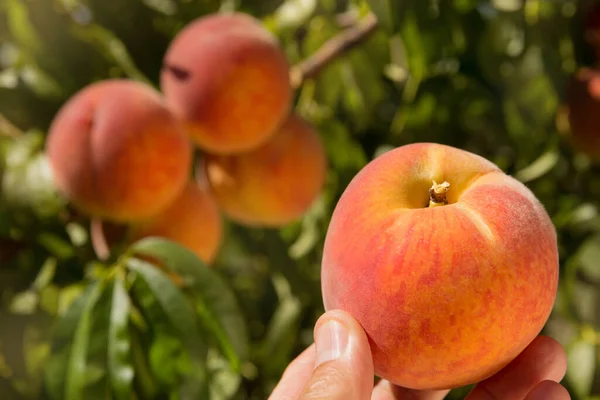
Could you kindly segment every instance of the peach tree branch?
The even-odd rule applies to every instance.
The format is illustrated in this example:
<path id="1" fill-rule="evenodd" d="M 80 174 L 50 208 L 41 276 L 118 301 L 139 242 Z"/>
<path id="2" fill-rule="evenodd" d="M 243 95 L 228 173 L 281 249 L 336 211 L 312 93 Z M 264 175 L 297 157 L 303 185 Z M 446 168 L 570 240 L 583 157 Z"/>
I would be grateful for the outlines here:
<path id="1" fill-rule="evenodd" d="M 326 66 L 342 54 L 366 40 L 378 27 L 378 21 L 374 14 L 370 13 L 354 25 L 344 30 L 324 43 L 318 50 L 309 57 L 295 65 L 291 68 L 290 77 L 291 83 L 294 88 L 300 87 L 305 80 L 315 77 Z"/>

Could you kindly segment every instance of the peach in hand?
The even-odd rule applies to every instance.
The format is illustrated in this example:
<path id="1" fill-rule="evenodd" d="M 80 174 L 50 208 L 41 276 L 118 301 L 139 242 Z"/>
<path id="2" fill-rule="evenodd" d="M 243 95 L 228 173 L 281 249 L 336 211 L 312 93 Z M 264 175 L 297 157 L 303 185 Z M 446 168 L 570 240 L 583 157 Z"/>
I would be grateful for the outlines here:
<path id="1" fill-rule="evenodd" d="M 116 222 L 127 222 L 147 218 L 165 209 L 182 191 L 189 176 L 192 146 L 181 125 L 164 104 L 160 94 L 151 87 L 141 83 L 127 80 L 115 79 L 91 84 L 77 93 L 63 105 L 53 120 L 47 137 L 46 148 L 56 186 L 75 206 L 88 215 Z"/>
<path id="2" fill-rule="evenodd" d="M 219 209 L 208 187 L 202 187 L 194 182 L 190 181 L 181 194 L 165 211 L 149 219 L 135 224 L 131 227 L 130 235 L 131 241 L 149 237 L 161 237 L 178 243 L 193 252 L 203 261 L 208 264 L 212 263 L 217 254 L 222 240 L 223 232 L 222 221 Z"/>
<path id="3" fill-rule="evenodd" d="M 322 293 L 326 310 L 342 309 L 354 316 L 365 330 L 370 341 L 376 374 L 400 386 L 413 389 L 449 389 L 478 382 L 496 373 L 523 351 L 541 331 L 553 307 L 558 283 L 558 253 L 555 229 L 543 206 L 526 186 L 504 173 L 494 164 L 476 154 L 440 144 L 418 143 L 394 149 L 373 160 L 355 176 L 336 205 L 326 237 L 322 262 Z"/>
<path id="4" fill-rule="evenodd" d="M 197 146 L 209 152 L 220 154 L 232 154 L 251 150 L 266 142 L 283 122 L 291 110 L 292 90 L 289 81 L 289 64 L 277 38 L 265 28 L 260 21 L 249 15 L 241 13 L 218 13 L 197 19 L 184 28 L 173 40 L 164 57 L 164 66 L 161 76 L 161 87 L 170 106 L 184 122 L 188 133 Z"/>
<path id="5" fill-rule="evenodd" d="M 229 218 L 239 223 L 254 226 L 280 226 L 294 221 L 301 217 L 315 201 L 323 186 L 327 169 L 327 161 L 323 145 L 318 134 L 311 124 L 293 113 L 276 135 L 268 142 L 256 150 L 247 153 L 229 156 L 207 155 L 205 162 L 206 172 L 213 191 L 220 207 Z"/>

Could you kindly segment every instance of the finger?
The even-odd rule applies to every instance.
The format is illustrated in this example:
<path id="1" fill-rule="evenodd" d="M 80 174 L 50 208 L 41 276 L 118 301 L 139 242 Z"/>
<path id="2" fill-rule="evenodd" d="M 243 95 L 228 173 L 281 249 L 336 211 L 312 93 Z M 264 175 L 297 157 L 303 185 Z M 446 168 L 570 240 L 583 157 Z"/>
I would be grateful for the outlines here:
<path id="1" fill-rule="evenodd" d="M 313 343 L 299 355 L 286 369 L 283 374 L 281 379 L 267 400 L 293 400 L 297 399 L 312 374 L 316 359 L 315 345 Z"/>
<path id="2" fill-rule="evenodd" d="M 443 400 L 450 390 L 434 391 L 420 391 L 403 388 L 392 384 L 386 380 L 381 380 L 375 387 L 372 395 L 371 400 Z"/>
<path id="3" fill-rule="evenodd" d="M 479 383 L 467 398 L 469 400 L 507 400 L 522 399 L 539 383 L 545 380 L 559 382 L 564 377 L 566 370 L 566 354 L 561 345 L 552 338 L 544 336 L 539 336 L 514 360 L 506 367 L 495 375 Z"/>
<path id="4" fill-rule="evenodd" d="M 365 400 L 370 398 L 373 388 L 374 375 L 372 357 L 368 340 L 364 331 L 357 321 L 347 313 L 340 310 L 334 310 L 326 313 L 318 320 L 315 329 L 316 359 L 316 366 L 301 395 L 299 400 L 315 400 L 319 399 L 336 400 Z"/>
<path id="5" fill-rule="evenodd" d="M 563 386 L 556 382 L 547 380 L 540 383 L 528 394 L 525 400 L 570 400 L 571 398 L 567 390 Z"/>

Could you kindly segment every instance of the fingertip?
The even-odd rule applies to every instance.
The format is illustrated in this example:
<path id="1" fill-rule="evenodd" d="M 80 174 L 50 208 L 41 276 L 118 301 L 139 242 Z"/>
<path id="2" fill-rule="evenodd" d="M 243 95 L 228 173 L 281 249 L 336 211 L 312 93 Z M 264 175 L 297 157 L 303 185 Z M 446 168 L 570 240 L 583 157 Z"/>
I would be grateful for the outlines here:
<path id="1" fill-rule="evenodd" d="M 556 382 L 551 380 L 541 381 L 526 397 L 525 400 L 569 400 L 571 399 L 570 395 L 567 390 L 563 386 Z"/>
<path id="2" fill-rule="evenodd" d="M 315 341 L 323 325 L 330 322 L 341 324 L 348 331 L 348 339 L 350 342 L 348 347 L 350 351 L 361 352 L 360 356 L 369 358 L 369 359 L 372 364 L 372 358 L 370 346 L 366 333 L 358 321 L 349 313 L 340 309 L 334 309 L 325 313 L 318 319 L 314 329 Z M 356 358 L 358 354 L 353 354 L 352 357 Z"/>
<path id="3" fill-rule="evenodd" d="M 547 379 L 552 381 L 559 382 L 563 379 L 566 373 L 567 365 L 567 355 L 562 345 L 556 340 L 548 336 L 539 335 L 541 336 L 536 337 L 525 351 L 524 356 L 528 358 L 540 360 L 550 360 L 551 364 L 551 372 L 546 375 Z"/>
<path id="4" fill-rule="evenodd" d="M 357 320 L 349 313 L 343 310 L 339 309 L 334 309 L 326 312 L 318 319 L 315 325 L 315 333 L 320 326 L 324 323 L 328 321 L 335 320 L 347 326 L 351 333 L 360 333 L 364 334 L 364 331 Z"/>
<path id="5" fill-rule="evenodd" d="M 356 400 L 369 398 L 373 388 L 373 364 L 368 339 L 360 324 L 347 312 L 340 310 L 331 310 L 320 317 L 315 325 L 314 333 L 316 349 L 316 362 L 313 374 L 305 386 L 301 399 Z"/>
<path id="6" fill-rule="evenodd" d="M 469 398 L 475 399 L 480 397 L 484 398 L 490 394 L 498 398 L 524 398 L 539 382 L 546 381 L 560 382 L 566 373 L 567 362 L 565 350 L 555 339 L 547 336 L 538 336 L 513 361 L 495 375 L 477 384 Z"/>

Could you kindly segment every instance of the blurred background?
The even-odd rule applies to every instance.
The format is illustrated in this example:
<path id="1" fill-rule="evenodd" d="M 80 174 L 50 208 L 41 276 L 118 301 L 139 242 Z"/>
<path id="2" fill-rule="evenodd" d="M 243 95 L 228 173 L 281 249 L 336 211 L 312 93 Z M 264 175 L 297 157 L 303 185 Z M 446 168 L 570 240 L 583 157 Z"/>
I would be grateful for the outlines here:
<path id="1" fill-rule="evenodd" d="M 0 399 L 186 399 L 190 370 L 198 372 L 192 386 L 212 399 L 266 399 L 289 362 L 312 341 L 313 324 L 323 311 L 319 277 L 323 242 L 333 207 L 349 181 L 370 160 L 395 146 L 426 141 L 451 145 L 482 155 L 527 185 L 544 204 L 558 231 L 561 279 L 555 308 L 544 331 L 564 344 L 570 358 L 565 384 L 574 399 L 600 399 L 600 360 L 598 350 L 600 321 L 600 169 L 588 151 L 600 146 L 600 105 L 586 105 L 590 142 L 574 147 L 568 116 L 567 85 L 579 68 L 596 64 L 595 40 L 600 34 L 600 18 L 594 1 L 556 0 L 67 0 L 1 0 L 0 15 Z M 372 12 L 379 17 L 379 28 L 348 50 L 338 55 L 297 89 L 295 110 L 317 127 L 327 150 L 329 170 L 324 191 L 302 220 L 279 229 L 248 228 L 227 221 L 223 244 L 206 285 L 183 295 L 201 299 L 212 316 L 207 317 L 199 306 L 201 355 L 196 357 L 169 326 L 188 315 L 160 296 L 159 284 L 136 288 L 130 295 L 143 303 L 146 311 L 142 317 L 133 308 L 120 319 L 107 317 L 112 297 L 100 295 L 93 302 L 87 300 L 104 267 L 94 258 L 85 217 L 75 216 L 53 186 L 44 151 L 45 135 L 55 113 L 70 96 L 91 82 L 121 76 L 157 85 L 163 56 L 172 38 L 189 22 L 211 12 L 239 10 L 256 16 L 279 37 L 292 65 L 308 59 L 328 40 L 355 25 Z M 107 336 L 130 324 L 122 356 L 107 353 Z M 463 399 L 470 388 L 455 389 L 448 398 Z"/>

